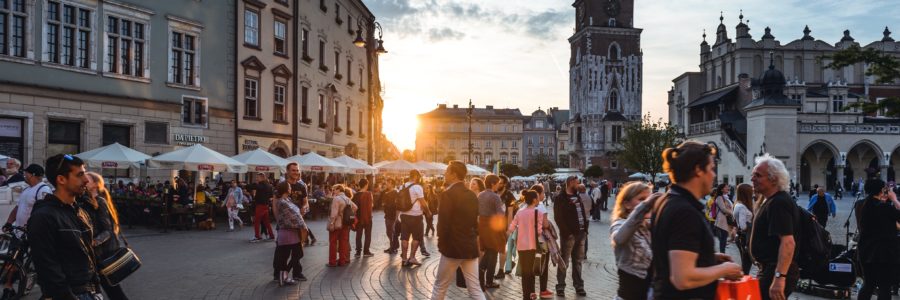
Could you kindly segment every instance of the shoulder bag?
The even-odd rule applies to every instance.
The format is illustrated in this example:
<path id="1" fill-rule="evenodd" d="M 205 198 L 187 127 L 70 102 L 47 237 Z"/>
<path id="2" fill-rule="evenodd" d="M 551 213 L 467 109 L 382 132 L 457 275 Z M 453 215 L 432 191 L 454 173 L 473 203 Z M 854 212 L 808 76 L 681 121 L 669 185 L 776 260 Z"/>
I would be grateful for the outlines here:
<path id="1" fill-rule="evenodd" d="M 124 236 L 121 237 L 126 246 L 118 249 L 109 257 L 101 260 L 98 263 L 98 267 L 101 279 L 111 286 L 116 286 L 123 280 L 140 268 L 142 264 L 140 259 L 130 247 Z"/>
<path id="2" fill-rule="evenodd" d="M 535 225 L 534 237 L 536 245 L 534 260 L 532 270 L 534 275 L 539 275 L 543 273 L 543 259 L 546 259 L 546 255 L 547 251 L 545 244 L 540 242 L 540 240 L 538 237 L 538 232 L 540 229 L 538 225 L 538 211 L 535 206 L 535 217 L 534 221 Z"/>

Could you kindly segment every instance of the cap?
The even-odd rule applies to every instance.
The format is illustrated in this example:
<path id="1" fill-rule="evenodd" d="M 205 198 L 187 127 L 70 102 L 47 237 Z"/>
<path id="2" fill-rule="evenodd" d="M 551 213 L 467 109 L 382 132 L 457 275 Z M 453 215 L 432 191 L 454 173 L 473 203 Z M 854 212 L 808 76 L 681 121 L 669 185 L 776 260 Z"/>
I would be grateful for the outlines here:
<path id="1" fill-rule="evenodd" d="M 34 176 L 44 176 L 45 172 L 44 168 L 37 164 L 32 164 L 27 167 L 24 171 L 29 173 Z"/>

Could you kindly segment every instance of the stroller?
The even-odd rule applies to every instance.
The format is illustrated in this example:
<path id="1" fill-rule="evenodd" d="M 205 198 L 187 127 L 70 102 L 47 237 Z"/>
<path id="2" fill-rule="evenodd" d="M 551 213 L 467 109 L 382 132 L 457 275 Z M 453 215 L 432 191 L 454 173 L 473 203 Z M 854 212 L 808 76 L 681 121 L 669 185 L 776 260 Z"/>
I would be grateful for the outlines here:
<path id="1" fill-rule="evenodd" d="M 850 299 L 853 288 L 861 271 L 856 256 L 856 246 L 853 242 L 851 249 L 843 245 L 832 245 L 831 253 L 838 253 L 829 262 L 828 266 L 821 270 L 801 270 L 800 275 L 800 279 L 797 285 L 797 291 L 806 294 L 820 297 L 836 299 Z"/>

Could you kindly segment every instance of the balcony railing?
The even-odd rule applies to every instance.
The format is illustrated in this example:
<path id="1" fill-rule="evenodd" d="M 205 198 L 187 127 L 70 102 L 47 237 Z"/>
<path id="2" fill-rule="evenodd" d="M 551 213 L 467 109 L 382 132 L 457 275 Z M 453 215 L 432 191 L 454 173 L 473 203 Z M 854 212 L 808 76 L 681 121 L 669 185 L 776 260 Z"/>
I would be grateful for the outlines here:
<path id="1" fill-rule="evenodd" d="M 730 137 L 727 133 L 723 132 L 720 136 L 721 136 L 721 140 L 726 147 L 730 151 L 736 155 L 745 166 L 747 162 L 746 159 L 746 152 L 744 148 L 736 141 Z"/>
<path id="2" fill-rule="evenodd" d="M 690 126 L 689 134 L 691 135 L 707 133 L 711 132 L 715 132 L 721 130 L 721 124 L 720 120 L 714 120 L 692 124 Z"/>

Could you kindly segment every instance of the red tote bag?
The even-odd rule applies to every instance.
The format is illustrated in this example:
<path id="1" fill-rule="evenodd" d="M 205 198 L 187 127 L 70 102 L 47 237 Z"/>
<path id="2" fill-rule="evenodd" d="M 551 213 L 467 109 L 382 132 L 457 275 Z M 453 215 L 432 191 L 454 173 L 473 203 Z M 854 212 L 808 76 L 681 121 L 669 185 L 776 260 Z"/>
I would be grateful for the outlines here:
<path id="1" fill-rule="evenodd" d="M 745 275 L 742 279 L 736 281 L 724 280 L 719 280 L 716 300 L 762 300 L 758 279 L 749 275 Z"/>

